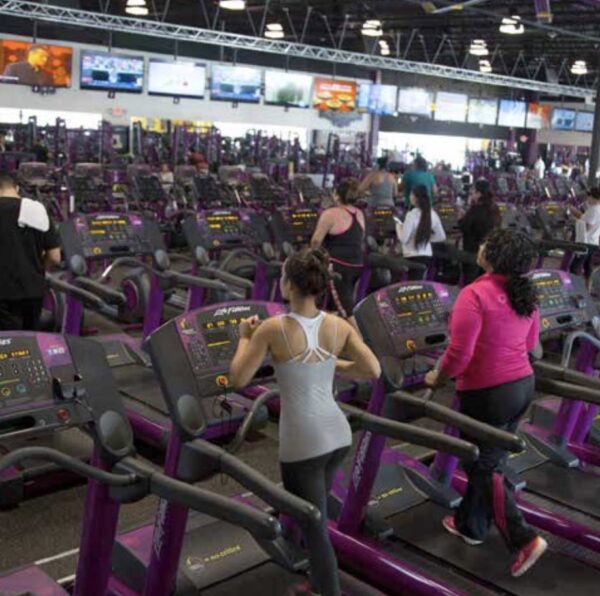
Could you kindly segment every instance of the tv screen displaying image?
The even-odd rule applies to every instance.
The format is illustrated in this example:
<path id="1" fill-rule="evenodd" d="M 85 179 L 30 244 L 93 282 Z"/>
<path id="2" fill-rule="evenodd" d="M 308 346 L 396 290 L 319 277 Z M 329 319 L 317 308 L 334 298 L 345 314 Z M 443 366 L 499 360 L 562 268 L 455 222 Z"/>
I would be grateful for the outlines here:
<path id="1" fill-rule="evenodd" d="M 256 68 L 241 66 L 217 65 L 213 65 L 211 72 L 211 99 L 215 100 L 226 101 L 252 103 L 260 103 L 262 80 L 262 70 Z"/>
<path id="2" fill-rule="evenodd" d="M 575 124 L 576 114 L 575 110 L 560 108 L 555 108 L 552 113 L 552 118 L 551 125 L 552 129 L 557 130 L 563 130 L 565 131 L 574 130 Z"/>
<path id="3" fill-rule="evenodd" d="M 515 128 L 524 127 L 525 125 L 528 104 L 526 102 L 510 100 L 501 100 L 500 104 L 498 120 L 498 125 Z"/>
<path id="4" fill-rule="evenodd" d="M 352 112 L 356 110 L 358 85 L 353 81 L 334 79 L 328 79 L 316 78 L 315 83 L 313 102 L 313 107 L 323 111 L 329 111 Z"/>
<path id="5" fill-rule="evenodd" d="M 431 118 L 432 113 L 434 96 L 433 92 L 426 89 L 418 88 L 401 88 L 399 93 L 398 102 L 398 112 L 423 116 Z"/>
<path id="6" fill-rule="evenodd" d="M 388 115 L 392 116 L 396 113 L 398 88 L 393 85 L 370 84 L 361 84 L 359 88 L 358 99 L 357 105 L 360 112 L 378 115 Z"/>
<path id="7" fill-rule="evenodd" d="M 580 132 L 592 132 L 593 128 L 594 120 L 594 113 L 585 111 L 578 111 L 576 118 L 575 129 Z"/>
<path id="8" fill-rule="evenodd" d="M 436 96 L 435 119 L 439 121 L 465 122 L 467 116 L 468 96 L 464 94 L 451 93 L 439 91 Z"/>
<path id="9" fill-rule="evenodd" d="M 311 104 L 313 81 L 313 77 L 309 75 L 279 71 L 265 71 L 265 102 L 269 104 L 303 108 L 309 108 Z"/>
<path id="10" fill-rule="evenodd" d="M 140 56 L 133 56 L 83 50 L 81 56 L 80 87 L 84 89 L 118 91 L 134 93 L 142 93 L 144 80 L 144 58 Z"/>
<path id="11" fill-rule="evenodd" d="M 498 112 L 498 103 L 496 99 L 490 99 L 472 98 L 469 100 L 468 115 L 468 123 L 487 125 L 496 125 Z"/>
<path id="12" fill-rule="evenodd" d="M 25 85 L 35 87 L 70 87 L 72 76 L 72 60 L 73 50 L 69 47 L 13 40 L 0 40 L 0 82 L 4 83 Z"/>
<path id="13" fill-rule="evenodd" d="M 528 107 L 526 127 L 534 129 L 550 128 L 551 116 L 552 109 L 551 106 L 534 103 L 530 103 Z"/>
<path id="14" fill-rule="evenodd" d="M 152 95 L 160 95 L 182 97 L 201 98 L 205 97 L 206 79 L 206 66 L 200 63 L 176 61 L 164 61 L 150 58 L 148 73 L 148 93 Z"/>

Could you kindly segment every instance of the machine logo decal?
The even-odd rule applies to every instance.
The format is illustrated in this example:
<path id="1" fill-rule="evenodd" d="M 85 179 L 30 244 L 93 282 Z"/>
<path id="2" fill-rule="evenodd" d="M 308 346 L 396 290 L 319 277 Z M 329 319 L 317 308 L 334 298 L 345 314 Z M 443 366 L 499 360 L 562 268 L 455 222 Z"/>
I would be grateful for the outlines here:
<path id="1" fill-rule="evenodd" d="M 166 515 L 168 503 L 165 499 L 161 499 L 160 501 L 153 541 L 153 548 L 156 556 L 160 557 L 161 555 L 165 530 Z"/>
<path id="2" fill-rule="evenodd" d="M 220 308 L 216 310 L 213 314 L 214 317 L 218 317 L 231 314 L 236 313 L 248 312 L 252 310 L 252 306 L 247 305 L 243 306 L 233 306 Z"/>
<path id="3" fill-rule="evenodd" d="M 12 338 L 2 338 L 4 339 L 0 339 L 0 346 L 6 346 L 11 345 L 12 342 Z"/>
<path id="4" fill-rule="evenodd" d="M 362 439 L 358 450 L 354 468 L 352 475 L 352 480 L 355 491 L 357 490 L 361 480 L 364 468 L 365 460 L 372 436 L 370 431 L 365 433 Z"/>

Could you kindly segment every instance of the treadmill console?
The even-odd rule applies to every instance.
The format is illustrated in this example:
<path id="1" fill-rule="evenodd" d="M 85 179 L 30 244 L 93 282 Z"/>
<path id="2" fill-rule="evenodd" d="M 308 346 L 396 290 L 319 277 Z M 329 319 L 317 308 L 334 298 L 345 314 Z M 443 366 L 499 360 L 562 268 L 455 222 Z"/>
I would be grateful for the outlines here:
<path id="1" fill-rule="evenodd" d="M 587 290 L 584 279 L 566 272 L 555 270 L 535 270 L 528 274 L 537 289 L 540 317 L 540 333 L 546 333 L 562 329 L 566 329 L 583 326 L 591 321 L 598 313 L 595 305 Z"/>
<path id="2" fill-rule="evenodd" d="M 529 233 L 531 232 L 531 225 L 525 213 L 519 209 L 505 203 L 499 203 L 498 206 L 501 217 L 501 226 L 503 229 L 507 229 Z"/>
<path id="3" fill-rule="evenodd" d="M 400 219 L 399 214 L 397 209 L 392 207 L 375 207 L 367 210 L 366 214 L 367 234 L 379 242 L 391 238 L 396 239 L 396 219 Z"/>
<path id="4" fill-rule="evenodd" d="M 280 247 L 286 242 L 294 245 L 303 244 L 309 244 L 317 224 L 321 212 L 315 207 L 299 207 L 285 210 L 279 210 L 273 213 L 270 219 L 271 232 L 274 238 L 276 245 Z"/>
<path id="5" fill-rule="evenodd" d="M 459 231 L 458 223 L 459 219 L 459 212 L 457 206 L 447 203 L 442 203 L 435 206 L 435 210 L 440 218 L 443 227 L 447 235 L 457 234 Z"/>
<path id="6" fill-rule="evenodd" d="M 208 399 L 205 405 L 202 400 L 224 394 L 230 389 L 228 371 L 239 340 L 239 325 L 241 320 L 257 315 L 261 320 L 287 312 L 282 304 L 256 301 L 249 302 L 217 304 L 191 311 L 168 322 L 152 334 L 148 340 L 148 347 L 154 368 L 159 378 L 170 413 L 177 423 L 186 428 L 186 409 L 190 408 L 189 399 L 193 400 L 196 408 L 203 412 L 201 424 L 192 431 L 186 431 L 195 434 L 203 429 L 206 419 L 210 417 L 213 405 Z M 273 376 L 272 368 L 266 362 L 255 378 L 262 379 Z"/>
<path id="7" fill-rule="evenodd" d="M 77 215 L 71 221 L 60 223 L 59 230 L 63 251 L 68 263 L 73 256 L 79 255 L 88 260 L 95 260 L 128 256 L 140 257 L 153 255 L 157 250 L 166 250 L 157 222 L 151 219 L 134 214 L 116 213 L 97 213 L 88 215 Z"/>

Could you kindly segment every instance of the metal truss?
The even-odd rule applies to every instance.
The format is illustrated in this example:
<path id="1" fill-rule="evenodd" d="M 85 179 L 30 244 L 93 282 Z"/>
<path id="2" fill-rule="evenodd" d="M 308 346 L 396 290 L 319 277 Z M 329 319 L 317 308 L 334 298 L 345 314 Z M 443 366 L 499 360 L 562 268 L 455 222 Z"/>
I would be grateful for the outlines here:
<path id="1" fill-rule="evenodd" d="M 394 71 L 488 85 L 531 91 L 549 95 L 578 98 L 595 97 L 595 91 L 581 87 L 556 84 L 496 74 L 488 74 L 462 68 L 429 63 L 416 62 L 392 57 L 386 57 L 284 41 L 278 41 L 226 32 L 142 19 L 86 11 L 23 0 L 0 0 L 0 14 L 37 21 L 139 35 L 246 50 L 355 66 L 378 70 Z"/>

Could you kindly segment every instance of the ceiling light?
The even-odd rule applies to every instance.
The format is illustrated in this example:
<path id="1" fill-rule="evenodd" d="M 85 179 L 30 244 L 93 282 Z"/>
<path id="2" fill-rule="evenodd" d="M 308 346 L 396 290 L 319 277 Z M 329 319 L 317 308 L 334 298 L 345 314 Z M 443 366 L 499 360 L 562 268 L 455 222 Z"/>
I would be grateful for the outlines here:
<path id="1" fill-rule="evenodd" d="M 364 22 L 362 28 L 362 35 L 369 37 L 381 37 L 383 34 L 381 21 L 376 19 L 372 19 Z"/>
<path id="2" fill-rule="evenodd" d="M 587 64 L 586 61 L 582 60 L 577 60 L 572 65 L 570 70 L 572 74 L 579 75 L 584 75 L 588 74 Z"/>
<path id="3" fill-rule="evenodd" d="M 128 14 L 136 16 L 148 16 L 149 12 L 147 7 L 126 7 L 125 12 Z"/>
<path id="4" fill-rule="evenodd" d="M 219 6 L 221 9 L 237 11 L 244 10 L 246 7 L 246 0 L 219 0 Z"/>
<path id="5" fill-rule="evenodd" d="M 283 31 L 271 30 L 267 30 L 264 34 L 265 37 L 271 39 L 282 39 L 285 37 L 285 33 Z"/>
<path id="6" fill-rule="evenodd" d="M 146 0 L 127 0 L 126 6 L 129 7 L 141 7 L 146 6 Z"/>
<path id="7" fill-rule="evenodd" d="M 380 47 L 389 47 L 388 42 L 385 40 L 379 40 L 379 43 Z"/>
<path id="8" fill-rule="evenodd" d="M 485 73 L 491 73 L 492 71 L 492 67 L 489 60 L 480 60 L 479 62 L 479 66 L 480 72 Z"/>
<path id="9" fill-rule="evenodd" d="M 361 32 L 363 36 L 372 37 L 380 37 L 383 35 L 383 31 L 381 29 L 371 28 L 363 28 Z"/>
<path id="10" fill-rule="evenodd" d="M 476 56 L 485 56 L 489 55 L 489 51 L 486 44 L 485 40 L 474 40 L 471 44 L 469 50 L 469 54 Z"/>
<path id="11" fill-rule="evenodd" d="M 382 24 L 383 23 L 379 20 L 375 19 L 370 19 L 372 20 L 368 20 L 363 24 L 363 28 L 381 28 Z"/>
<path id="12" fill-rule="evenodd" d="M 283 31 L 283 28 L 281 24 L 279 23 L 270 23 L 266 25 L 266 29 L 269 31 Z"/>
<path id="13" fill-rule="evenodd" d="M 521 17 L 514 15 L 510 16 L 512 17 L 507 17 L 503 18 L 499 29 L 501 33 L 513 35 L 524 34 L 524 27 L 521 21 Z"/>
<path id="14" fill-rule="evenodd" d="M 388 56 L 390 55 L 390 51 L 389 47 L 382 47 L 380 50 L 381 55 L 384 56 Z"/>

